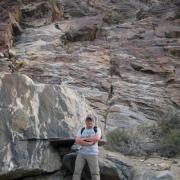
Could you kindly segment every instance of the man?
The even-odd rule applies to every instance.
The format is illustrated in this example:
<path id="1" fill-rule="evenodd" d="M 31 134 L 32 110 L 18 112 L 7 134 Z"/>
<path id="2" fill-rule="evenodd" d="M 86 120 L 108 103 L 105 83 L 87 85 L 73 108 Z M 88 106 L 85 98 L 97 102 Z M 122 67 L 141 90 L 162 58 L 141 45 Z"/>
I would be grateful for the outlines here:
<path id="1" fill-rule="evenodd" d="M 75 140 L 76 143 L 80 145 L 80 149 L 77 156 L 75 164 L 75 168 L 73 176 L 73 180 L 80 180 L 81 178 L 81 174 L 86 161 L 87 161 L 88 165 L 90 169 L 91 177 L 92 180 L 100 180 L 99 166 L 98 159 L 98 142 L 101 138 L 101 132 L 100 128 L 98 128 L 94 127 L 94 120 L 92 116 L 93 115 L 87 115 L 85 122 L 86 123 L 86 127 L 79 130 Z"/>

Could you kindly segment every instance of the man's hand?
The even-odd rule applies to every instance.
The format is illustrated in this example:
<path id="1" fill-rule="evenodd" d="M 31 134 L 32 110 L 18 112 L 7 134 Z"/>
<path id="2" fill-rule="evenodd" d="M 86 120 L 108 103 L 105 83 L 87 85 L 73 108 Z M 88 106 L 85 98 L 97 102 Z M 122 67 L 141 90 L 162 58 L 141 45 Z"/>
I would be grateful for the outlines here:
<path id="1" fill-rule="evenodd" d="M 87 141 L 87 138 L 83 138 L 77 137 L 75 141 L 76 143 L 82 146 L 89 146 L 94 144 L 94 142 L 92 141 Z"/>
<path id="2" fill-rule="evenodd" d="M 84 141 L 89 142 L 93 142 L 93 144 L 94 144 L 101 139 L 101 136 L 99 135 L 94 135 L 96 136 L 92 136 L 87 138 L 83 138 Z"/>

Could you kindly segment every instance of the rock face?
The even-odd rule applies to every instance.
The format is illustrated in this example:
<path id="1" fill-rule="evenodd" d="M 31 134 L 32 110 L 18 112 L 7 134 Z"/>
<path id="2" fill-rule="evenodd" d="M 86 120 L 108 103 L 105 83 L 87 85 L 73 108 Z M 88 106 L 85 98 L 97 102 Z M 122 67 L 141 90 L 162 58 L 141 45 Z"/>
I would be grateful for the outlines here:
<path id="1" fill-rule="evenodd" d="M 101 120 L 104 121 L 108 130 L 118 127 L 127 129 L 136 127 L 137 125 L 146 124 L 151 125 L 161 120 L 166 118 L 169 111 L 173 114 L 179 107 L 179 67 L 178 63 L 179 45 L 178 39 L 179 35 L 179 30 L 177 27 L 179 23 L 178 16 L 178 7 L 176 3 L 171 4 L 156 1 L 140 2 L 132 1 L 106 1 L 99 1 L 90 6 L 80 0 L 75 2 L 64 1 L 64 17 L 66 20 L 37 28 L 27 26 L 22 35 L 17 37 L 16 45 L 17 57 L 19 61 L 24 60 L 28 60 L 28 65 L 18 71 L 26 74 L 36 81 L 44 83 L 62 84 L 67 84 L 71 86 L 84 94 L 89 101 L 91 105 L 101 117 Z M 117 16 L 122 16 L 123 23 L 110 25 L 105 19 Z M 87 6 L 87 12 L 83 9 Z M 26 21 L 26 16 L 23 20 Z M 22 6 L 22 9 L 26 7 Z"/>
<path id="2" fill-rule="evenodd" d="M 35 0 L 33 1 L 27 1 L 23 7 L 21 8 L 22 16 L 22 22 L 23 26 L 34 27 L 39 27 L 48 24 L 52 22 L 59 21 L 62 19 L 63 19 L 64 9 L 62 3 L 61 3 L 58 1 L 47 1 Z"/>
<path id="3" fill-rule="evenodd" d="M 59 170 L 61 166 L 61 161 L 57 151 L 51 147 L 47 139 L 57 137 L 65 139 L 74 138 L 75 134 L 80 126 L 82 126 L 85 116 L 90 110 L 83 97 L 82 97 L 76 92 L 65 86 L 60 86 L 54 85 L 54 86 L 42 84 L 35 84 L 31 79 L 24 75 L 16 74 L 13 75 L 9 74 L 1 77 L 0 82 L 0 153 L 0 179 L 12 179 L 44 173 L 53 172 Z"/>
<path id="4" fill-rule="evenodd" d="M 143 123 L 152 124 L 160 120 L 167 115 L 167 109 L 171 109 L 175 112 L 179 106 L 179 72 L 178 68 L 179 46 L 177 39 L 179 36 L 179 30 L 177 27 L 179 23 L 178 16 L 178 7 L 176 2 L 171 4 L 152 1 L 135 3 L 127 1 L 126 3 L 113 1 L 109 2 L 100 1 L 90 6 L 80 0 L 72 3 L 68 1 L 55 4 L 56 8 L 48 2 L 39 1 L 30 3 L 28 1 L 21 5 L 22 23 L 25 29 L 22 35 L 16 37 L 16 59 L 20 61 L 25 59 L 28 60 L 28 65 L 20 69 L 21 73 L 25 73 L 33 79 L 40 82 L 57 84 L 64 83 L 72 86 L 86 95 L 92 106 L 101 117 L 102 121 L 106 122 L 107 128 L 111 129 L 117 126 L 123 128 L 131 128 Z M 123 17 L 123 24 L 114 25 L 110 26 L 107 22 L 103 23 L 104 18 L 115 16 L 114 11 Z M 57 10 L 60 22 L 50 24 L 53 12 Z M 7 41 L 10 48 L 11 30 L 7 31 L 10 35 Z M 129 18 L 134 18 L 132 23 Z M 64 22 L 62 16 L 66 19 Z M 78 16 L 77 12 L 81 12 Z M 128 14 L 126 10 L 131 13 Z"/>
<path id="5" fill-rule="evenodd" d="M 13 45 L 14 38 L 16 35 L 20 35 L 23 31 L 21 25 L 26 26 L 36 27 L 40 26 L 61 20 L 63 17 L 64 10 L 63 5 L 59 2 L 53 2 L 55 3 L 49 2 L 33 1 L 34 4 L 26 4 L 27 3 L 31 3 L 27 1 L 25 2 L 26 5 L 22 8 L 20 7 L 21 1 L 16 0 L 12 1 L 8 0 L 9 1 L 1 1 L 0 4 L 1 15 L 0 20 L 0 52 L 4 53 L 8 55 L 8 51 Z M 21 24 L 20 26 L 20 22 L 21 20 Z"/>
<path id="6" fill-rule="evenodd" d="M 62 36 L 62 39 L 66 44 L 69 40 L 70 42 L 81 41 L 92 41 L 96 39 L 98 32 L 99 31 L 100 31 L 102 24 L 102 17 L 94 16 L 96 17 L 92 17 L 80 18 L 77 20 L 70 22 L 71 26 L 67 32 Z"/>
<path id="7" fill-rule="evenodd" d="M 1 13 L 0 20 L 0 52 L 3 53 L 8 53 L 9 48 L 11 48 L 13 44 L 13 35 L 16 35 L 21 34 L 22 30 L 19 24 L 21 14 L 20 11 L 19 7 L 17 5 L 17 1 L 1 1 L 0 4 L 0 9 Z"/>
<path id="8" fill-rule="evenodd" d="M 114 0 L 105 0 L 91 1 L 77 0 L 73 1 L 69 0 L 50 1 L 34 0 L 11 1 L 0 0 L 0 7 L 1 12 L 0 21 L 0 71 L 2 75 L 0 83 L 0 137 L 1 147 L 0 151 L 2 174 L 7 180 L 7 176 L 18 178 L 40 173 L 56 171 L 62 165 L 59 161 L 44 163 L 43 157 L 39 155 L 58 157 L 56 153 L 46 141 L 46 139 L 55 137 L 72 138 L 89 108 L 84 101 L 80 98 L 78 93 L 83 94 L 92 108 L 98 115 L 100 121 L 104 123 L 107 131 L 117 128 L 126 129 L 131 129 L 143 124 L 153 125 L 163 120 L 171 120 L 179 109 L 180 101 L 179 91 L 180 87 L 179 52 L 179 0 L 170 1 L 154 0 L 128 0 L 124 1 Z M 13 72 L 28 75 L 32 80 L 23 75 L 5 75 L 9 69 Z M 47 175 L 44 179 L 51 179 L 52 175 Z M 34 166 L 30 164 L 34 157 Z M 24 149 L 21 156 L 19 149 Z M 36 139 L 45 139 L 42 142 Z M 39 85 L 34 82 L 44 83 Z M 77 91 L 70 90 L 67 86 Z M 19 157 L 25 157 L 26 161 Z M 24 172 L 21 167 L 26 168 Z M 10 171 L 16 173 L 11 175 Z"/>

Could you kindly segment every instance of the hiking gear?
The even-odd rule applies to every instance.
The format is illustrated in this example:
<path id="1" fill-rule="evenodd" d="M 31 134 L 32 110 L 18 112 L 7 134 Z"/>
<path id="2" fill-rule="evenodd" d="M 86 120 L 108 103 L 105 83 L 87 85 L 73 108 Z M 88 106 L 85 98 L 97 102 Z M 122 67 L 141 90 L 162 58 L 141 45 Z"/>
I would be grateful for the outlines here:
<path id="1" fill-rule="evenodd" d="M 96 135 L 97 131 L 97 126 L 94 126 L 93 129 Z M 85 128 L 84 126 L 81 130 L 81 136 L 82 134 L 85 129 Z"/>

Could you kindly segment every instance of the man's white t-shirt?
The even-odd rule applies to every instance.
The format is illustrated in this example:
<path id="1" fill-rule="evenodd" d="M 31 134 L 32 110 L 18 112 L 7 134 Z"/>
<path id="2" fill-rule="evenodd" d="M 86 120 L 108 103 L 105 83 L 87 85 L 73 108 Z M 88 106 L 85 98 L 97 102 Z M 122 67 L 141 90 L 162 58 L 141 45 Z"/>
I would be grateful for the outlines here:
<path id="1" fill-rule="evenodd" d="M 79 154 L 88 155 L 98 155 L 98 142 L 95 143 L 95 144 L 87 146 L 80 146 L 79 153 Z M 77 132 L 77 137 L 85 138 L 97 135 L 100 135 L 101 137 L 101 129 L 99 128 L 97 128 L 97 132 L 95 134 L 94 128 L 89 128 L 91 129 L 85 128 L 82 133 L 81 135 L 81 129 L 83 128 L 79 129 L 78 134 Z"/>

